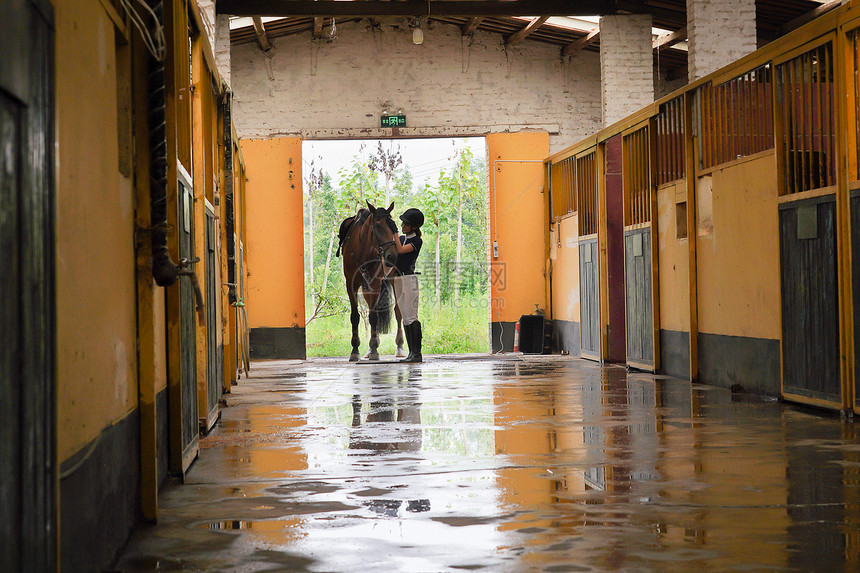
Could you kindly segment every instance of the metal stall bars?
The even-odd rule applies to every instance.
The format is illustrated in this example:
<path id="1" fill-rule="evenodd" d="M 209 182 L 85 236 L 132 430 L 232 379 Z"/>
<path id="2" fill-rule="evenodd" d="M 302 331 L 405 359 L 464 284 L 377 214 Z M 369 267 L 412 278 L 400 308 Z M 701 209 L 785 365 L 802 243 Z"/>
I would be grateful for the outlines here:
<path id="1" fill-rule="evenodd" d="M 702 135 L 699 139 L 699 168 L 705 170 L 765 151 L 773 148 L 772 93 L 772 71 L 769 62 L 719 85 L 707 84 L 699 88 Z"/>
<path id="2" fill-rule="evenodd" d="M 551 212 L 553 220 L 571 213 L 577 211 L 576 176 L 576 158 L 572 156 L 555 163 L 551 167 L 552 195 L 552 208 Z"/>

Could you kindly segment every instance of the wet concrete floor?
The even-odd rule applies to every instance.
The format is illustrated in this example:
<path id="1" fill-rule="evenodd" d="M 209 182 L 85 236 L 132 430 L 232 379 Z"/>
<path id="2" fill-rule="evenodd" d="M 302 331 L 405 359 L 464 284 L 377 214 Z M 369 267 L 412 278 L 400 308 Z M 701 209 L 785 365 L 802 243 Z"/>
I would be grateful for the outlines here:
<path id="1" fill-rule="evenodd" d="M 343 359 L 259 362 L 234 390 L 215 429 L 201 440 L 200 456 L 187 473 L 185 485 L 169 485 L 161 495 L 159 523 L 136 531 L 115 568 L 125 571 L 291 571 L 334 572 L 549 571 L 857 571 L 860 567 L 860 446 L 854 425 L 827 415 L 716 388 L 561 356 L 433 356 L 422 365 L 350 364 Z"/>

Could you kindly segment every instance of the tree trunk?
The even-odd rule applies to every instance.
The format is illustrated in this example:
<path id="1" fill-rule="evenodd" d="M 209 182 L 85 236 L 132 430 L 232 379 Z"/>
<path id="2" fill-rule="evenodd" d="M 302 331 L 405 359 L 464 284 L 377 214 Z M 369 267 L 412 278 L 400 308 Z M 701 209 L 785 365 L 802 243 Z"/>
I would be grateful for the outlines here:
<path id="1" fill-rule="evenodd" d="M 309 247 L 308 251 L 309 267 L 309 280 L 311 300 L 311 308 L 316 308 L 315 294 L 314 289 L 314 252 L 315 248 L 314 239 L 314 220 L 313 195 L 309 195 Z"/>
<path id="2" fill-rule="evenodd" d="M 438 224 L 436 227 L 435 250 L 435 303 L 438 308 L 441 303 L 441 281 L 440 258 L 440 248 L 441 228 Z"/>
<path id="3" fill-rule="evenodd" d="M 460 273 L 462 250 L 462 234 L 463 206 L 462 185 L 460 164 L 458 160 L 458 206 L 457 229 L 456 254 L 454 276 L 454 304 L 455 308 L 459 308 Z"/>
<path id="4" fill-rule="evenodd" d="M 330 242 L 328 248 L 325 269 L 324 279 L 321 293 L 324 297 L 327 287 L 327 283 L 330 271 L 330 266 L 331 256 L 333 245 L 334 240 L 336 235 L 336 231 L 333 231 L 330 238 Z"/>

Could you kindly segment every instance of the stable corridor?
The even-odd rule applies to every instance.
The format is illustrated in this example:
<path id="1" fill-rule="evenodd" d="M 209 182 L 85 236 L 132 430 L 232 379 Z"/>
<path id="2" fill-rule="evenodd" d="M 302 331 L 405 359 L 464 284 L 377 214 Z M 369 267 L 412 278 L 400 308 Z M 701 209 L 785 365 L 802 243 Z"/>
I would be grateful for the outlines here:
<path id="1" fill-rule="evenodd" d="M 200 443 L 200 454 L 182 484 L 169 485 L 159 497 L 159 524 L 138 528 L 114 569 L 124 571 L 511 571 L 853 571 L 860 567 L 860 452 L 854 423 L 771 400 L 565 356 L 507 356 L 432 356 L 423 365 L 352 364 L 343 359 L 257 362 L 226 398 L 220 421 Z"/>

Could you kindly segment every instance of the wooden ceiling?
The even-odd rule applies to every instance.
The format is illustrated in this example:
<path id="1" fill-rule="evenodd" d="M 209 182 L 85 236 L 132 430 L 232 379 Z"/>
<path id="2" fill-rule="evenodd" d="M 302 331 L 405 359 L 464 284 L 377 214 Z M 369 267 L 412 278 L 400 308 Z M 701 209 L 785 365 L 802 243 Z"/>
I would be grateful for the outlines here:
<path id="1" fill-rule="evenodd" d="M 231 44 L 257 42 L 263 51 L 269 49 L 271 38 L 306 33 L 311 37 L 321 38 L 334 17 L 336 24 L 367 19 L 370 25 L 378 25 L 378 19 L 384 16 L 420 17 L 429 22 L 457 26 L 465 37 L 479 31 L 500 35 L 507 47 L 525 41 L 540 42 L 559 46 L 559 57 L 571 56 L 580 50 L 599 51 L 599 35 L 552 24 L 546 20 L 552 16 L 596 16 L 616 14 L 647 13 L 652 15 L 654 27 L 670 31 L 654 41 L 655 59 L 670 79 L 687 66 L 687 52 L 676 45 L 686 39 L 686 0 L 378 0 L 216 0 L 216 9 L 219 14 L 253 17 L 253 25 L 231 30 Z M 756 0 L 757 34 L 760 47 L 840 4 L 842 0 L 834 0 L 824 3 L 811 0 Z M 263 23 L 261 17 L 275 17 L 279 19 Z"/>

